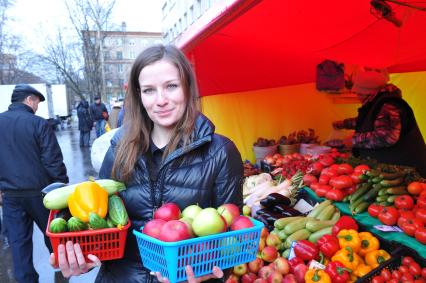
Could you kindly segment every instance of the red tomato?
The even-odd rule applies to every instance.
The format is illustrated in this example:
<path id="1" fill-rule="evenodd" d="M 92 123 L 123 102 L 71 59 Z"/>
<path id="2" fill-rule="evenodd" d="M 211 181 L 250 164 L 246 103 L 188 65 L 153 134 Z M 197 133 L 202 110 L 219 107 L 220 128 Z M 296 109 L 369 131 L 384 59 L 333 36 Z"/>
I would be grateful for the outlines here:
<path id="1" fill-rule="evenodd" d="M 400 279 L 402 275 L 401 271 L 397 270 L 393 270 L 395 271 L 392 271 L 392 278 L 394 278 L 398 280 L 399 282 L 399 278 Z"/>
<path id="2" fill-rule="evenodd" d="M 344 195 L 342 191 L 338 189 L 330 189 L 326 194 L 326 198 L 330 200 L 338 201 L 342 201 L 344 197 Z"/>
<path id="3" fill-rule="evenodd" d="M 341 176 L 332 177 L 329 182 L 329 185 L 337 189 L 343 189 L 351 187 L 353 184 L 352 179 L 350 176 L 346 175 L 339 175 Z"/>
<path id="4" fill-rule="evenodd" d="M 378 204 L 372 203 L 374 204 L 370 204 L 368 208 L 368 213 L 371 215 L 369 216 L 375 217 L 377 218 L 380 212 L 384 207 L 384 206 Z"/>
<path id="5" fill-rule="evenodd" d="M 408 272 L 404 272 L 406 273 L 403 273 L 400 280 L 405 283 L 408 282 L 413 282 L 414 280 L 414 278 L 412 274 Z"/>
<path id="6" fill-rule="evenodd" d="M 415 236 L 416 240 L 423 244 L 426 244 L 426 228 L 422 227 L 424 228 L 420 228 L 415 232 Z"/>
<path id="7" fill-rule="evenodd" d="M 343 190 L 345 195 L 349 195 L 353 194 L 356 190 L 356 185 L 354 185 L 350 187 Z"/>
<path id="8" fill-rule="evenodd" d="M 343 163 L 338 165 L 337 171 L 339 175 L 349 175 L 353 173 L 353 167 L 349 164 L 345 163 Z"/>
<path id="9" fill-rule="evenodd" d="M 406 266 L 401 266 L 400 265 L 399 270 L 401 272 L 401 276 L 403 273 L 408 273 L 409 271 L 408 272 L 408 267 Z"/>
<path id="10" fill-rule="evenodd" d="M 413 218 L 411 219 L 415 218 L 415 213 L 411 210 L 407 210 L 409 209 L 401 208 L 403 209 L 398 209 L 398 210 L 400 217 Z"/>
<path id="11" fill-rule="evenodd" d="M 319 178 L 319 184 L 326 185 L 328 185 L 330 178 L 330 177 L 324 174 L 321 174 Z"/>
<path id="12" fill-rule="evenodd" d="M 398 279 L 392 278 L 389 280 L 385 282 L 387 283 L 399 283 Z"/>
<path id="13" fill-rule="evenodd" d="M 423 194 L 419 196 L 417 200 L 416 205 L 419 208 L 426 208 L 426 194 Z M 426 193 L 426 190 L 425 191 Z"/>
<path id="14" fill-rule="evenodd" d="M 425 280 L 426 278 L 426 267 L 424 268 L 422 268 L 422 276 Z"/>
<path id="15" fill-rule="evenodd" d="M 395 225 L 397 222 L 399 215 L 398 211 L 393 207 L 384 207 L 380 212 L 378 216 L 378 219 L 383 223 L 390 226 Z"/>
<path id="16" fill-rule="evenodd" d="M 316 191 L 317 196 L 321 197 L 325 197 L 328 191 L 332 189 L 331 186 L 327 185 L 325 185 L 319 184 L 319 185 Z"/>
<path id="17" fill-rule="evenodd" d="M 361 173 L 361 174 L 365 173 L 365 172 L 370 170 L 369 166 L 367 165 L 362 164 L 357 166 L 354 169 L 354 173 Z"/>
<path id="18" fill-rule="evenodd" d="M 409 271 L 412 275 L 416 277 L 416 276 L 420 275 L 422 271 L 421 267 L 418 263 L 414 261 L 415 262 L 412 262 L 409 266 Z"/>
<path id="19" fill-rule="evenodd" d="M 425 283 L 426 281 L 424 278 L 419 278 L 415 280 L 414 279 L 414 283 Z"/>
<path id="20" fill-rule="evenodd" d="M 392 276 L 391 272 L 387 269 L 383 269 L 380 275 L 381 275 L 382 278 L 386 281 L 391 280 Z"/>
<path id="21" fill-rule="evenodd" d="M 361 183 L 361 181 L 359 177 L 363 174 L 359 172 L 357 173 L 353 172 L 355 173 L 353 173 L 350 175 L 352 180 L 353 184 L 357 184 Z"/>
<path id="22" fill-rule="evenodd" d="M 408 195 L 401 195 L 397 197 L 396 196 L 394 204 L 396 208 L 397 207 L 399 209 L 405 208 L 408 209 L 412 209 L 414 206 L 414 201 L 412 197 Z"/>
<path id="23" fill-rule="evenodd" d="M 328 167 L 332 165 L 333 163 L 334 165 L 334 159 L 329 156 L 324 156 L 320 158 L 319 161 L 324 167 Z"/>
<path id="24" fill-rule="evenodd" d="M 310 187 L 315 193 L 318 188 L 320 184 L 316 182 L 317 183 L 311 183 L 309 187 Z"/>
<path id="25" fill-rule="evenodd" d="M 377 276 L 373 277 L 373 278 L 371 282 L 374 283 L 383 283 L 386 281 L 380 276 Z"/>
<path id="26" fill-rule="evenodd" d="M 413 258 L 409 256 L 405 256 L 402 260 L 401 263 L 402 261 L 402 265 L 407 266 L 407 267 L 410 266 L 411 263 L 415 262 Z"/>
<path id="27" fill-rule="evenodd" d="M 326 168 L 322 170 L 321 175 L 325 175 L 331 178 L 332 177 L 338 176 L 337 170 L 334 170 L 330 168 Z"/>
<path id="28" fill-rule="evenodd" d="M 417 218 L 423 222 L 425 225 L 426 223 L 426 209 L 424 208 L 419 208 L 418 210 L 417 208 L 416 214 L 416 218 Z"/>
<path id="29" fill-rule="evenodd" d="M 411 182 L 407 187 L 409 193 L 413 195 L 417 195 L 421 193 L 424 189 L 424 185 L 420 182 Z"/>
<path id="30" fill-rule="evenodd" d="M 400 228 L 408 235 L 414 237 L 416 230 L 424 226 L 422 221 L 421 221 L 417 219 L 413 219 L 409 217 L 401 216 L 399 218 L 397 223 Z"/>

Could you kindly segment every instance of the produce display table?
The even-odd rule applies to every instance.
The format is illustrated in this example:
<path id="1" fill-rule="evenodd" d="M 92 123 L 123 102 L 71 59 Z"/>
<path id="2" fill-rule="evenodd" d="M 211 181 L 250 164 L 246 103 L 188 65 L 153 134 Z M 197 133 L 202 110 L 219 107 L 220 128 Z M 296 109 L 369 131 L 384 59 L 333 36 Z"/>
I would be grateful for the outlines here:
<path id="1" fill-rule="evenodd" d="M 409 236 L 404 233 L 400 232 L 385 232 L 378 230 L 373 226 L 378 225 L 384 225 L 377 219 L 372 217 L 366 212 L 354 215 L 351 214 L 348 204 L 343 202 L 334 202 L 334 205 L 344 214 L 352 216 L 355 220 L 365 226 L 367 230 L 383 238 L 388 241 L 393 241 L 404 245 L 411 248 L 416 251 L 421 257 L 426 258 L 426 246 L 420 243 L 412 237 Z M 306 190 L 311 198 L 319 202 L 325 199 L 317 196 L 314 191 L 307 187 L 302 188 Z"/>

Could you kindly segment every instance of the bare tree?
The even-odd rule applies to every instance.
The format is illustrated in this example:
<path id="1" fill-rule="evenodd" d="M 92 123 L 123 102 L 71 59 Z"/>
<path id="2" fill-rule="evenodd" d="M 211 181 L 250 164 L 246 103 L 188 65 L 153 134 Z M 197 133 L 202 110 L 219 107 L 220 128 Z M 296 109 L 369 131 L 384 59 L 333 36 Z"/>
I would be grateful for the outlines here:
<path id="1" fill-rule="evenodd" d="M 84 68 L 84 72 L 87 83 L 88 89 L 91 99 L 96 95 L 103 97 L 105 97 L 105 85 L 103 61 L 103 49 L 105 37 L 104 31 L 110 30 L 110 19 L 115 2 L 115 0 L 106 0 L 102 1 L 98 0 L 65 0 L 70 20 L 82 43 L 83 48 Z"/>

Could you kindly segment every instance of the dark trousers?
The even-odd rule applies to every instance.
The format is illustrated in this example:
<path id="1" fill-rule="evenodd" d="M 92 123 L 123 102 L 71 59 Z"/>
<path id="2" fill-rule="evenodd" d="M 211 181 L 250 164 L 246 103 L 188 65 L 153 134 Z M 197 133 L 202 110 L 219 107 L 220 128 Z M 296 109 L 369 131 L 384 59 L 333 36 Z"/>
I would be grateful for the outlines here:
<path id="1" fill-rule="evenodd" d="M 90 131 L 84 132 L 86 131 L 80 131 L 80 146 L 83 147 L 89 147 L 90 143 L 89 145 L 90 137 Z"/>
<path id="2" fill-rule="evenodd" d="M 33 262 L 33 245 L 32 241 L 33 229 L 33 223 L 34 221 L 43 233 L 45 233 L 48 220 L 49 212 L 43 205 L 42 196 L 33 197 L 13 197 L 3 193 L 3 218 L 4 224 L 8 227 L 7 234 L 12 252 L 14 271 L 14 276 L 17 282 L 22 283 L 38 283 L 39 276 L 34 267 Z M 49 239 L 45 236 L 45 243 L 51 253 L 52 251 Z"/>
<path id="3" fill-rule="evenodd" d="M 106 121 L 102 119 L 103 120 L 97 120 L 95 124 L 96 134 L 97 138 L 98 137 L 105 133 L 105 129 Z"/>

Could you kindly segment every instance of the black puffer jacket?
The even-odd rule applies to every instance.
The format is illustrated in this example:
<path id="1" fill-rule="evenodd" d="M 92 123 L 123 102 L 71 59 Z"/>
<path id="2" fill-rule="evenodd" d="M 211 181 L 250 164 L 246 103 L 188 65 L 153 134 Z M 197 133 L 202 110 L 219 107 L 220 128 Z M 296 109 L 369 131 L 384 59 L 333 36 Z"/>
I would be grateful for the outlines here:
<path id="1" fill-rule="evenodd" d="M 0 140 L 0 189 L 12 191 L 16 193 L 19 191 L 27 195 L 32 191 L 36 193 L 46 186 L 54 182 L 68 182 L 67 172 L 63 160 L 62 154 L 54 132 L 46 120 L 41 117 L 35 115 L 32 109 L 28 106 L 22 103 L 14 103 L 9 106 L 9 110 L 0 114 L 0 130 L 2 133 Z"/>
<path id="2" fill-rule="evenodd" d="M 195 129 L 193 135 L 195 140 L 186 148 L 179 148 L 168 156 L 161 166 L 158 177 L 156 182 L 151 184 L 147 168 L 147 161 L 145 156 L 141 156 L 135 166 L 135 178 L 126 185 L 127 189 L 120 194 L 125 203 L 132 225 L 129 231 L 126 245 L 125 258 L 121 260 L 104 262 L 96 282 L 149 282 L 153 279 L 143 268 L 140 262 L 139 252 L 132 229 L 138 229 L 152 218 L 153 211 L 164 203 L 173 202 L 178 204 L 182 209 L 189 205 L 197 203 L 202 207 L 217 207 L 224 203 L 234 203 L 242 207 L 242 186 L 243 168 L 240 154 L 232 141 L 222 136 L 214 134 L 214 125 L 204 116 L 200 114 L 196 121 Z M 111 146 L 107 153 L 100 171 L 100 178 L 110 178 L 115 148 L 122 132 L 121 128 L 111 141 Z"/>
<path id="3" fill-rule="evenodd" d="M 78 129 L 83 132 L 90 132 L 93 126 L 93 121 L 89 108 L 89 103 L 86 101 L 81 101 L 77 107 L 78 125 Z"/>

